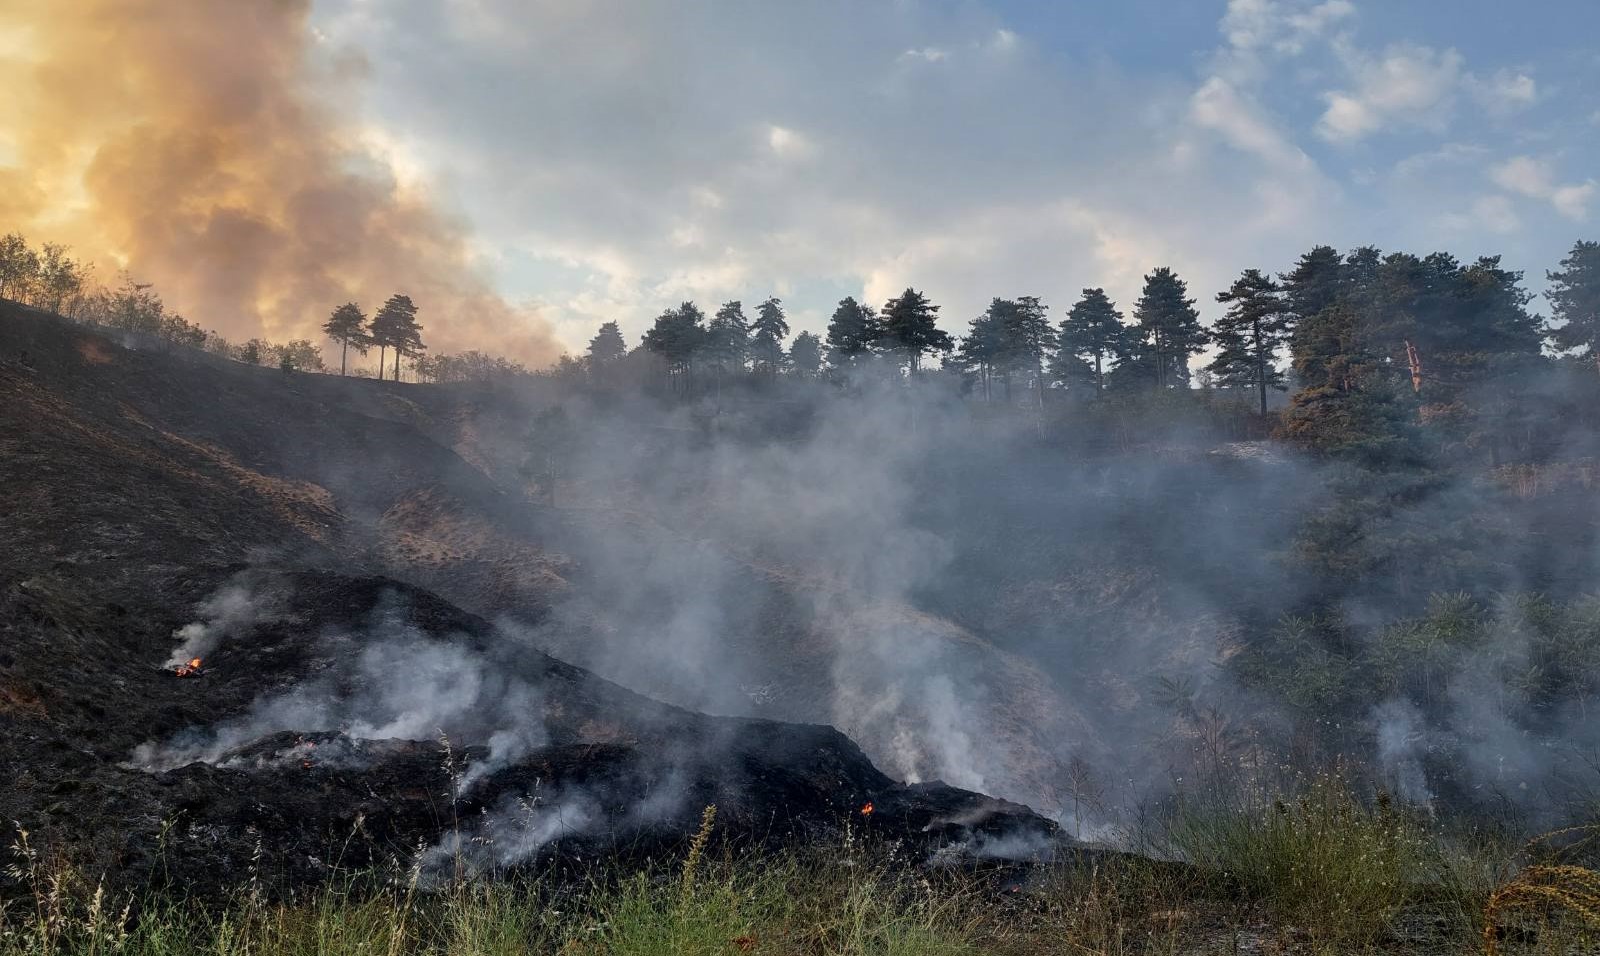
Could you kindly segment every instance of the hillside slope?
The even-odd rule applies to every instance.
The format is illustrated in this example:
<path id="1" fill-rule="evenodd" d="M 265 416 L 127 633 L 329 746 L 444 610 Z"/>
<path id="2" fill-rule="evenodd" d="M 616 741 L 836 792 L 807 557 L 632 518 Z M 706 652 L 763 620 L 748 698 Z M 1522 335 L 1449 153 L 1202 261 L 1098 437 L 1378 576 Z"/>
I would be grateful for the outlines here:
<path id="1" fill-rule="evenodd" d="M 0 559 L 9 574 L 57 573 L 133 583 L 195 563 L 219 565 L 265 558 L 382 574 L 434 591 L 467 610 L 519 629 L 541 648 L 661 699 L 698 710 L 840 726 L 877 762 L 904 779 L 945 779 L 1048 805 L 1061 742 L 1085 735 L 1070 706 L 1036 669 L 948 620 L 920 613 L 900 599 L 861 595 L 809 567 L 767 559 L 757 546 L 687 523 L 635 487 L 567 487 L 553 506 L 534 498 L 519 472 L 531 419 L 551 401 L 537 382 L 515 391 L 384 383 L 249 367 L 185 350 L 147 348 L 25 310 L 0 306 L 0 395 L 4 395 L 6 480 L 21 504 L 9 518 L 21 547 Z M 616 431 L 616 442 L 648 438 L 630 456 L 694 454 L 695 434 L 645 423 Z"/>

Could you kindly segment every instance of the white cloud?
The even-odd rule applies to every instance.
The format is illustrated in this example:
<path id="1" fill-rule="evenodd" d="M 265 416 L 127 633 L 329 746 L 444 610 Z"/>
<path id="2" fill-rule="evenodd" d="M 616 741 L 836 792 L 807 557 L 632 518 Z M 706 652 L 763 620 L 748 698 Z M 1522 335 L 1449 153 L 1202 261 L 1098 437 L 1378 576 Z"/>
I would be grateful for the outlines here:
<path id="1" fill-rule="evenodd" d="M 1353 89 L 1331 91 L 1325 95 L 1327 107 L 1316 129 L 1323 138 L 1336 142 L 1354 142 L 1395 124 L 1440 129 L 1447 123 L 1452 98 L 1463 77 L 1463 59 L 1458 52 L 1408 44 L 1391 46 L 1379 57 L 1370 57 L 1347 44 L 1340 44 L 1341 53 L 1353 80 Z"/>
<path id="2" fill-rule="evenodd" d="M 1493 115 L 1502 116 L 1513 114 L 1534 104 L 1539 96 L 1536 80 L 1525 73 L 1502 68 L 1487 78 L 1469 77 L 1468 88 L 1477 102 Z"/>
<path id="3" fill-rule="evenodd" d="M 1191 117 L 1198 126 L 1216 131 L 1234 148 L 1253 154 L 1278 167 L 1303 167 L 1309 164 L 1309 158 L 1267 120 L 1257 106 L 1248 100 L 1225 79 L 1213 76 L 1194 93 L 1191 104 Z"/>
<path id="4" fill-rule="evenodd" d="M 817 148 L 807 137 L 795 130 L 780 125 L 772 124 L 767 127 L 767 144 L 773 154 L 783 160 L 797 160 L 809 158 L 815 154 Z"/>
<path id="5" fill-rule="evenodd" d="M 930 63 L 938 63 L 948 58 L 948 51 L 937 47 L 929 46 L 920 48 L 906 50 L 898 56 L 901 61 L 918 61 Z"/>
<path id="6" fill-rule="evenodd" d="M 996 52 L 1007 53 L 1015 49 L 1019 43 L 1019 38 L 1017 34 L 1009 29 L 999 28 L 994 33 L 989 42 L 989 47 Z"/>
<path id="7" fill-rule="evenodd" d="M 1518 231 L 1522 224 L 1509 199 L 1502 195 L 1490 195 L 1477 198 L 1467 212 L 1447 214 L 1441 218 L 1441 224 L 1448 233 L 1469 234 L 1484 232 L 1503 235 Z"/>
<path id="8" fill-rule="evenodd" d="M 1356 9 L 1351 0 L 1325 0 L 1321 2 L 1293 2 L 1289 0 L 1230 0 L 1220 27 L 1230 47 L 1236 51 L 1270 50 L 1285 55 L 1298 55 L 1309 41 L 1325 34 L 1335 25 L 1354 16 Z"/>
<path id="9" fill-rule="evenodd" d="M 1490 178 L 1503 189 L 1522 196 L 1549 202 L 1560 215 L 1576 221 L 1587 219 L 1588 206 L 1599 188 L 1593 179 L 1580 183 L 1558 183 L 1551 161 L 1523 155 L 1515 157 L 1490 169 Z"/>
<path id="10" fill-rule="evenodd" d="M 1448 213 L 1453 236 L 1483 236 L 1515 230 L 1518 208 L 1509 193 L 1472 200 L 1487 161 L 1464 145 L 1359 184 L 1333 182 L 1296 140 L 1298 116 L 1277 112 L 1291 96 L 1330 89 L 1344 99 L 1325 124 L 1353 139 L 1398 125 L 1422 125 L 1470 94 L 1459 55 L 1415 46 L 1351 53 L 1354 9 L 1347 0 L 1233 0 L 1194 78 L 1071 56 L 1024 56 L 1072 38 L 1013 34 L 986 3 L 637 5 L 621 16 L 609 5 L 546 0 L 468 0 L 450 16 L 500 24 L 515 37 L 486 38 L 450 25 L 436 0 L 364 0 L 359 28 L 341 26 L 341 0 L 318 0 L 311 15 L 335 46 L 360 46 L 373 64 L 367 98 L 390 153 L 437 175 L 443 162 L 466 217 L 509 253 L 495 264 L 511 295 L 531 297 L 556 318 L 568 343 L 579 348 L 599 321 L 617 319 L 632 342 L 664 306 L 692 297 L 704 305 L 792 288 L 797 331 L 847 293 L 875 302 L 913 282 L 943 306 L 943 326 L 955 332 L 994 295 L 1038 294 L 1060 314 L 1086 285 L 1102 285 L 1126 306 L 1151 267 L 1168 263 L 1181 273 L 1210 316 L 1210 296 L 1248 265 L 1275 269 L 1315 242 L 1431 242 Z M 1404 225 L 1373 234 L 1361 204 L 1388 187 L 1407 198 Z M 1589 202 L 1584 185 L 1552 180 L 1544 200 L 1571 210 Z M 1364 165 L 1383 171 L 1398 158 L 1375 152 Z M 1467 185 L 1429 186 L 1453 175 Z"/>

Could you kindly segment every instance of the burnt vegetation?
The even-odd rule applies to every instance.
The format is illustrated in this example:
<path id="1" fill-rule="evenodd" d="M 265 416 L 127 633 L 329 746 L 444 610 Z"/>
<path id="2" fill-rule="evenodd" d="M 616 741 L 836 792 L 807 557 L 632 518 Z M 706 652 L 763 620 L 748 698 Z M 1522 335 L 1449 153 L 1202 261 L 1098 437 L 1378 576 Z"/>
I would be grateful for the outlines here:
<path id="1" fill-rule="evenodd" d="M 145 901 L 180 892 L 238 915 L 261 946 L 285 946 L 321 905 L 352 926 L 370 904 L 390 914 L 362 945 L 447 952 L 465 920 L 487 920 L 528 946 L 564 951 L 1033 952 L 1043 937 L 1066 932 L 1091 952 L 1269 938 L 1395 949 L 1581 943 L 1592 904 L 1600 643 L 1596 458 L 1600 427 L 1600 245 L 1582 241 L 1548 274 L 1547 314 L 1499 259 L 1316 248 L 1275 270 L 1251 268 L 1214 297 L 1222 315 L 1207 326 L 1184 279 L 1160 267 L 1125 307 L 1096 287 L 1057 311 L 1033 295 L 996 299 L 956 337 L 925 294 L 911 288 L 878 307 L 845 298 L 822 331 L 794 334 L 781 300 L 667 308 L 631 348 L 616 322 L 599 327 L 585 354 L 536 371 L 482 353 L 428 354 L 425 301 L 330 305 L 328 367 L 314 342 L 230 344 L 175 315 L 131 278 L 101 290 L 57 247 L 0 241 L 0 478 L 7 490 L 0 586 L 0 811 L 20 855 L 0 891 L 43 921 L 7 939 L 74 947 L 71 892 L 50 896 L 51 872 Z M 883 935 L 856 939 L 817 915 L 843 907 Z M 145 931 L 133 909 L 101 927 L 127 944 Z M 220 930 L 199 910 L 182 917 L 198 949 Z M 583 915 L 515 924 L 556 908 Z"/>

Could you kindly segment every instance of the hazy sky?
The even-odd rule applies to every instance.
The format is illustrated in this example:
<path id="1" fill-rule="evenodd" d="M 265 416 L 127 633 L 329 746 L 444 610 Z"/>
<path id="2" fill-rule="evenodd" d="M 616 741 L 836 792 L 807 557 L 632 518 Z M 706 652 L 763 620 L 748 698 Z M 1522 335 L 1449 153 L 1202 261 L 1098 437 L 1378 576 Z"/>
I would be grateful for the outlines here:
<path id="1" fill-rule="evenodd" d="M 473 248 L 507 296 L 541 306 L 568 345 L 580 347 L 600 320 L 619 319 L 631 343 L 663 307 L 691 297 L 704 306 L 781 294 L 802 327 L 820 328 L 837 298 L 852 293 L 876 304 L 911 283 L 943 305 L 945 327 L 958 330 L 995 295 L 1040 294 L 1060 314 L 1086 285 L 1104 285 L 1125 308 L 1151 266 L 1173 265 L 1214 316 L 1210 297 L 1244 266 L 1280 269 L 1316 242 L 1475 255 L 1498 252 L 1537 283 L 1577 237 L 1600 238 L 1600 4 L 1589 0 L 1382 0 L 1125 0 L 1115 3 L 899 0 L 315 0 L 312 21 L 321 55 L 355 81 L 357 115 L 367 140 L 408 176 L 432 182 L 473 228 Z"/>

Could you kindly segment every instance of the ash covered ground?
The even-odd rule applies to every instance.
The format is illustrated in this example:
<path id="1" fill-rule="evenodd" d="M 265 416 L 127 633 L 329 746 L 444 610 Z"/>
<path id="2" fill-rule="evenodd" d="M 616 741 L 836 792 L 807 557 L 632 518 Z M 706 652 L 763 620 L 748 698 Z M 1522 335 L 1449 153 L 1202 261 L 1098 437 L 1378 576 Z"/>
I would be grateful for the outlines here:
<path id="1" fill-rule="evenodd" d="M 651 852 L 678 844 L 713 803 L 726 836 L 769 844 L 817 837 L 849 826 L 928 851 L 1017 856 L 1061 844 L 1057 826 L 1023 806 L 929 780 L 908 785 L 883 774 L 846 735 L 828 726 L 699 713 L 656 701 L 545 654 L 536 628 L 582 579 L 559 549 L 539 546 L 573 533 L 406 420 L 406 401 L 366 383 L 293 375 L 140 349 L 38 314 L 8 308 L 0 323 L 5 548 L 0 570 L 0 817 L 28 830 L 32 842 L 127 885 L 171 882 L 197 894 L 222 893 L 250 874 L 290 888 L 327 878 L 332 865 L 510 868 L 548 858 Z M 430 509 L 477 539 L 451 556 L 440 532 L 419 530 L 417 512 Z M 437 595 L 429 585 L 495 614 L 518 608 L 517 627 L 491 623 Z"/>

